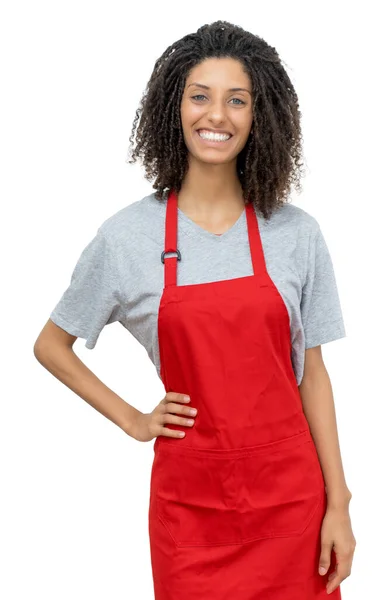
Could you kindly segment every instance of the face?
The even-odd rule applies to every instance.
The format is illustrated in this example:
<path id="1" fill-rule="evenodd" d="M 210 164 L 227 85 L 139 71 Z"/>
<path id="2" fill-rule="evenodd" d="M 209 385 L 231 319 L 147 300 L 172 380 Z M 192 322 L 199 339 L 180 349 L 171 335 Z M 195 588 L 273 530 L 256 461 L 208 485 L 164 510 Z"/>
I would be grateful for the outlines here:
<path id="1" fill-rule="evenodd" d="M 197 65 L 192 69 L 187 78 L 181 104 L 181 119 L 185 142 L 191 157 L 203 162 L 215 164 L 225 163 L 235 160 L 240 151 L 244 148 L 250 133 L 253 119 L 252 106 L 252 89 L 250 77 L 244 71 L 241 63 L 237 60 L 229 58 L 210 58 Z M 216 139 L 211 137 L 212 132 L 226 135 L 229 139 L 221 139 L 218 134 Z"/>

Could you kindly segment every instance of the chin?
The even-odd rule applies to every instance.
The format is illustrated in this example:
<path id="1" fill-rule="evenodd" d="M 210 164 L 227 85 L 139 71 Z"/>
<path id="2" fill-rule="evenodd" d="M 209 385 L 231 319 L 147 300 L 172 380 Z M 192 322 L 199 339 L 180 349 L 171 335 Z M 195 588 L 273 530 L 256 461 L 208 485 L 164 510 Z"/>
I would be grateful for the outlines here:
<path id="1" fill-rule="evenodd" d="M 214 165 L 224 165 L 233 162 L 236 158 L 236 156 L 230 156 L 223 159 L 219 157 L 212 158 L 199 155 L 194 156 L 195 160 L 196 160 L 205 164 Z"/>

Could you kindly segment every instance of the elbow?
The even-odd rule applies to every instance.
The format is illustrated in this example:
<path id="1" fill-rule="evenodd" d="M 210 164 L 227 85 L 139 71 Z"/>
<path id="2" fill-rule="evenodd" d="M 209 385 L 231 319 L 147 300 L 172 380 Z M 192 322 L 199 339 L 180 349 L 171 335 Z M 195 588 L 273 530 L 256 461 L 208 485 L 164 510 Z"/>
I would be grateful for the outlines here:
<path id="1" fill-rule="evenodd" d="M 51 356 L 54 350 L 61 348 L 72 349 L 77 337 L 68 333 L 49 319 L 35 341 L 33 348 L 33 353 L 38 362 L 44 365 L 47 357 Z"/>
<path id="2" fill-rule="evenodd" d="M 43 337 L 39 336 L 38 337 L 35 342 L 33 348 L 33 353 L 38 362 L 44 366 L 46 361 L 45 362 L 45 357 L 47 357 L 49 350 L 48 344 L 46 342 Z"/>

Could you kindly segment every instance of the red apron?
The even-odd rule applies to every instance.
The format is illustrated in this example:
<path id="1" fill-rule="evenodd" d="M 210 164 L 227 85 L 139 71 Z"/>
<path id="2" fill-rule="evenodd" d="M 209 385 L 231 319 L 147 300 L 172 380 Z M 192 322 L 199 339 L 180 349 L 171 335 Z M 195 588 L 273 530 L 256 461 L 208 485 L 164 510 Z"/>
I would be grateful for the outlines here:
<path id="1" fill-rule="evenodd" d="M 150 491 L 149 526 L 152 573 L 156 600 L 311 600 L 328 598 L 326 591 L 327 576 L 318 575 L 321 526 L 326 507 L 325 485 L 317 453 L 304 413 L 291 359 L 291 335 L 288 311 L 282 297 L 267 272 L 256 213 L 251 202 L 245 206 L 253 275 L 214 282 L 177 286 L 177 267 L 181 258 L 177 248 L 177 195 L 171 190 L 166 209 L 164 266 L 165 284 L 159 305 L 158 330 L 162 380 L 166 390 L 189 394 L 192 406 L 198 410 L 193 427 L 166 425 L 187 432 L 182 439 L 159 436 L 155 439 Z M 341 599 L 339 586 L 330 596 L 334 600 Z M 331 571 L 335 565 L 335 556 L 332 552 Z"/>

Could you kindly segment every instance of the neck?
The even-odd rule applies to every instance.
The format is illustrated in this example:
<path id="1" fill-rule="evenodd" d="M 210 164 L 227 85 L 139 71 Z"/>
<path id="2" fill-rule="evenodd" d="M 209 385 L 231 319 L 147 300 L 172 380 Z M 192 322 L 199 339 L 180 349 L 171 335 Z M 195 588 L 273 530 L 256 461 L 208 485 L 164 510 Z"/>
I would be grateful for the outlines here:
<path id="1" fill-rule="evenodd" d="M 244 206 L 241 184 L 236 172 L 236 161 L 225 164 L 209 164 L 192 159 L 178 195 L 178 206 L 184 211 L 200 214 L 209 215 L 220 213 L 220 211 L 241 211 Z"/>

